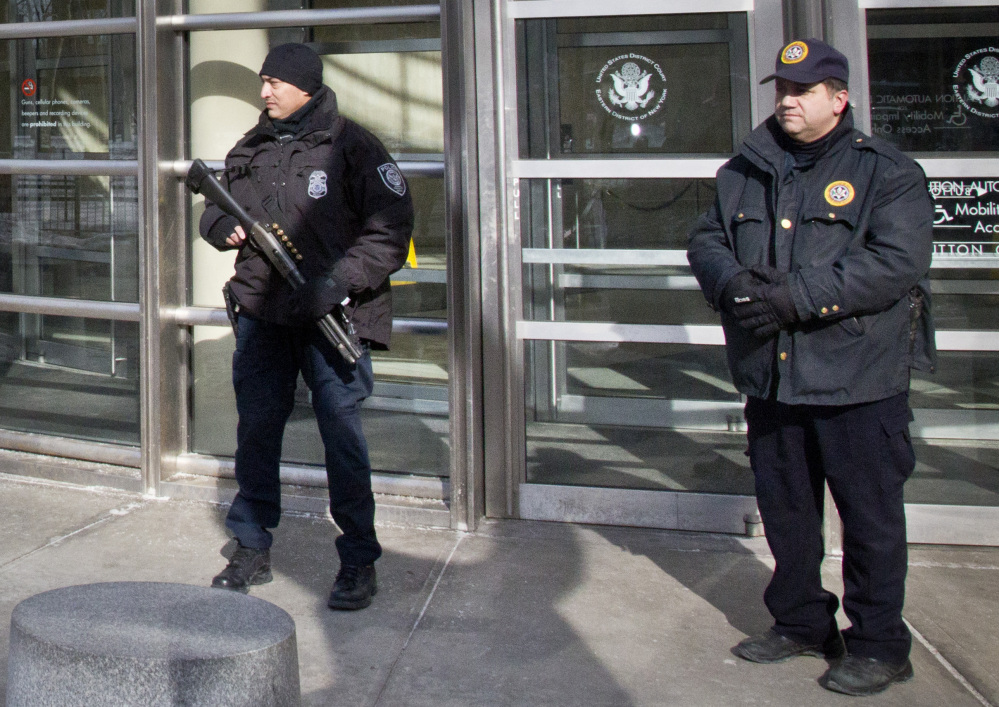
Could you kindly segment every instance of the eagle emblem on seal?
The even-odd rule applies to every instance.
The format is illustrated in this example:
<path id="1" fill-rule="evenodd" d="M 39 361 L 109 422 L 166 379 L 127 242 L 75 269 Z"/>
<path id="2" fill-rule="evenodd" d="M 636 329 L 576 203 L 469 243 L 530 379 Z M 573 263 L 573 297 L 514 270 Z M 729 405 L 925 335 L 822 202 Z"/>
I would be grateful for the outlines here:
<path id="1" fill-rule="evenodd" d="M 781 62 L 785 64 L 795 64 L 800 62 L 805 59 L 808 53 L 808 45 L 800 41 L 795 41 L 785 47 L 781 55 Z"/>
<path id="2" fill-rule="evenodd" d="M 651 72 L 643 71 L 635 62 L 626 62 L 619 72 L 610 73 L 614 85 L 608 94 L 612 103 L 617 106 L 622 106 L 628 110 L 633 111 L 640 107 L 644 109 L 655 95 L 655 91 L 649 89 L 649 84 L 652 77 Z"/>
<path id="3" fill-rule="evenodd" d="M 826 188 L 824 194 L 826 201 L 833 206 L 843 206 L 850 203 L 856 194 L 853 187 L 848 181 L 836 181 L 829 184 Z"/>
<path id="4" fill-rule="evenodd" d="M 994 108 L 999 105 L 999 59 L 990 55 L 982 59 L 977 68 L 968 66 L 968 70 L 971 74 L 973 86 L 969 84 L 966 89 L 968 99 L 979 103 L 983 103 L 990 108 Z"/>

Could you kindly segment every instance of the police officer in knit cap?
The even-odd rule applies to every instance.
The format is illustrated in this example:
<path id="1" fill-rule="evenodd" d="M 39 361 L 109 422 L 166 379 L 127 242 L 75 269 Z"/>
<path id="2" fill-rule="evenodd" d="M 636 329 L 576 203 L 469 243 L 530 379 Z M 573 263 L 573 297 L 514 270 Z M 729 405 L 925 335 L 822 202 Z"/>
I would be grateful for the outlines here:
<path id="1" fill-rule="evenodd" d="M 908 400 L 910 369 L 934 370 L 935 354 L 927 275 L 931 262 L 933 209 L 921 168 L 891 145 L 855 130 L 848 98 L 847 57 L 820 40 L 807 39 L 789 43 L 778 55 L 774 73 L 763 80 L 776 82 L 775 113 L 747 137 L 737 154 L 717 173 L 717 200 L 689 235 L 688 259 L 709 304 L 721 313 L 729 366 L 735 386 L 746 398 L 745 416 L 758 505 L 776 567 L 763 599 L 775 622 L 769 631 L 743 640 L 733 651 L 746 660 L 767 664 L 801 656 L 822 656 L 833 663 L 819 681 L 827 689 L 853 695 L 873 694 L 914 676 L 909 658 L 911 636 L 901 616 L 908 557 L 902 487 L 916 464 L 908 430 L 912 415 Z M 841 632 L 835 619 L 840 599 L 822 586 L 824 487 L 827 483 L 843 523 L 843 610 L 851 625 Z"/>
<path id="2" fill-rule="evenodd" d="M 321 61 L 316 53 L 303 44 L 289 43 L 276 47 L 267 55 L 259 73 L 263 77 L 271 77 L 292 84 L 311 96 L 315 94 L 322 86 L 323 70 Z"/>
<path id="3" fill-rule="evenodd" d="M 227 303 L 233 314 L 237 345 L 233 358 L 233 378 L 238 416 L 235 472 L 239 490 L 225 520 L 238 545 L 226 568 L 213 579 L 212 586 L 241 592 L 271 580 L 270 548 L 281 514 L 279 469 L 285 425 L 293 409 L 299 373 L 309 387 L 323 443 L 332 517 L 343 533 L 335 539 L 340 565 L 328 603 L 333 609 L 359 609 L 368 606 L 378 589 L 374 564 L 382 553 L 374 527 L 375 507 L 367 445 L 361 426 L 360 405 L 373 389 L 370 349 L 388 348 L 392 318 L 389 276 L 405 264 L 413 223 L 413 206 L 405 179 L 381 142 L 363 127 L 339 114 L 335 93 L 322 83 L 323 63 L 314 51 L 303 44 L 282 44 L 269 52 L 261 69 L 263 111 L 258 122 L 228 153 L 222 183 L 257 221 L 280 224 L 302 257 L 298 265 L 307 282 L 294 291 L 262 254 L 250 246 L 237 220 L 209 202 L 199 225 L 202 237 L 219 250 L 236 249 L 235 272 L 226 287 Z M 364 354 L 354 365 L 346 362 L 314 324 L 336 307 L 342 307 L 360 337 Z"/>

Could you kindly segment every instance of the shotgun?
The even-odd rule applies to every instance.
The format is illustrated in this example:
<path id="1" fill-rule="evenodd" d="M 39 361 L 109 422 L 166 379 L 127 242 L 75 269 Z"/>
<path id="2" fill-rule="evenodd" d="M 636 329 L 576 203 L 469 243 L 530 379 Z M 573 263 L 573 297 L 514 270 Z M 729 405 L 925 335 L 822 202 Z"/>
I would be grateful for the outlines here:
<path id="1" fill-rule="evenodd" d="M 293 289 L 299 289 L 306 281 L 288 251 L 294 247 L 291 240 L 276 223 L 267 226 L 253 219 L 221 185 L 210 168 L 200 159 L 194 159 L 185 181 L 186 187 L 196 194 L 202 194 L 226 213 L 236 218 L 244 230 L 251 245 L 264 254 L 278 272 L 289 282 Z M 340 305 L 334 311 L 325 315 L 317 324 L 324 335 L 348 363 L 353 364 L 364 354 L 353 334 L 353 328 Z M 302 256 L 293 251 L 299 260 Z"/>

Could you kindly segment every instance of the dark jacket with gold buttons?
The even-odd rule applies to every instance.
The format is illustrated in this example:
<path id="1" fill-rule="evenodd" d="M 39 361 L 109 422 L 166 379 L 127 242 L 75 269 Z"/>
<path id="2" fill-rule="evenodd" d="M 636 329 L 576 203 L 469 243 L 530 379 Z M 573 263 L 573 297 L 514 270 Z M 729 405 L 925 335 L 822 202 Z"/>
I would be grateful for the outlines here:
<path id="1" fill-rule="evenodd" d="M 760 339 L 722 312 L 729 366 L 737 389 L 744 394 L 792 404 L 839 405 L 876 401 L 908 390 L 910 369 L 933 370 L 936 361 L 928 276 L 932 253 L 933 209 L 922 168 L 891 145 L 854 129 L 848 110 L 846 127 L 810 167 L 790 170 L 788 154 L 777 141 L 780 128 L 773 116 L 749 135 L 738 154 L 717 172 L 717 198 L 713 207 L 699 219 L 688 239 L 688 260 L 709 304 L 719 310 L 722 289 L 737 272 L 754 265 L 770 265 L 786 273 L 800 323 L 768 339 Z"/>
<path id="2" fill-rule="evenodd" d="M 324 85 L 313 98 L 317 103 L 293 138 L 281 141 L 265 111 L 257 124 L 228 153 L 223 183 L 249 214 L 264 224 L 278 221 L 302 257 L 297 264 L 305 277 L 330 274 L 348 285 L 351 301 L 348 310 L 359 336 L 378 347 L 388 347 L 392 318 L 389 276 L 405 264 L 414 220 L 412 200 L 406 182 L 381 142 L 363 127 L 339 114 L 334 92 Z M 244 243 L 237 256 L 231 288 L 242 309 L 259 318 L 279 324 L 298 325 L 289 312 L 290 286 L 260 253 Z M 224 241 L 237 222 L 209 203 L 199 225 L 203 237 L 220 251 L 229 248 Z M 262 202 L 273 196 L 270 210 Z"/>

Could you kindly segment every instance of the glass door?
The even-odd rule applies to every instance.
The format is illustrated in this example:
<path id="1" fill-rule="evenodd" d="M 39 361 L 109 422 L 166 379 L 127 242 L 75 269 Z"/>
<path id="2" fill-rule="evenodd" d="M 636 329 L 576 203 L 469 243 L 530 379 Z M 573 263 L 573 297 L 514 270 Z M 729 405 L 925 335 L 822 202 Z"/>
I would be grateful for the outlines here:
<path id="1" fill-rule="evenodd" d="M 925 169 L 935 207 L 935 250 L 931 275 L 939 361 L 937 372 L 914 376 L 912 401 L 916 416 L 914 434 L 919 437 L 916 472 L 905 488 L 911 541 L 999 544 L 999 322 L 994 314 L 999 304 L 999 93 L 999 53 L 995 39 L 999 32 L 999 4 L 970 2 L 964 7 L 931 8 L 879 2 L 876 9 L 861 2 L 863 28 L 866 33 L 867 73 L 871 131 L 917 159 Z"/>
<path id="2" fill-rule="evenodd" d="M 19 295 L 111 302 L 137 302 L 137 225 L 135 180 L 129 177 L 28 174 L 11 175 L 4 191 L 4 214 L 10 218 L 10 237 L 6 245 L 8 292 Z M 135 91 L 130 78 L 134 65 L 134 39 L 130 36 L 105 35 L 94 37 L 48 37 L 10 42 L 11 75 L 25 79 L 11 82 L 11 103 L 15 111 L 7 157 L 22 160 L 135 160 Z M 15 329 L 5 332 L 5 345 L 19 351 L 19 358 L 33 363 L 125 377 L 136 374 L 135 325 L 100 320 L 21 313 Z M 40 19 L 28 13 L 18 19 Z"/>
<path id="3" fill-rule="evenodd" d="M 448 354 L 445 231 L 442 47 L 440 17 L 414 0 L 373 1 L 353 7 L 369 21 L 350 21 L 334 16 L 326 23 L 293 28 L 278 26 L 248 30 L 212 29 L 190 33 L 191 102 L 187 109 L 192 130 L 192 154 L 220 166 L 228 149 L 256 122 L 260 110 L 258 70 L 269 48 L 287 41 L 304 41 L 322 58 L 325 83 L 335 91 L 340 113 L 373 131 L 398 162 L 415 203 L 416 221 L 407 265 L 392 277 L 393 327 L 391 350 L 371 353 L 376 380 L 372 397 L 365 402 L 363 414 L 373 465 L 381 484 L 390 474 L 403 490 L 417 487 L 439 497 L 450 470 Z M 194 329 L 193 452 L 201 456 L 230 457 L 234 451 L 236 418 L 229 371 L 234 340 L 228 323 L 223 326 L 199 326 Z M 325 484 L 323 444 L 312 413 L 309 389 L 300 377 L 295 409 L 287 427 L 282 462 L 311 483 Z M 192 244 L 192 305 L 218 308 L 222 284 L 232 275 L 232 252 L 218 253 L 196 237 Z M 339 13 L 343 2 L 313 0 L 311 11 Z M 192 12 L 211 12 L 212 2 L 192 3 Z M 419 21 L 407 20 L 407 6 L 424 12 Z M 231 1 L 232 18 L 244 8 Z M 398 21 L 383 21 L 397 9 Z M 200 216 L 201 200 L 195 200 L 195 216 Z M 303 24 L 311 18 L 303 11 Z"/>
<path id="4" fill-rule="evenodd" d="M 727 434 L 741 427 L 743 402 L 728 378 L 721 330 L 686 265 L 686 233 L 715 198 L 714 173 L 753 126 L 750 3 L 675 4 L 666 12 L 629 15 L 627 2 L 610 18 L 596 3 L 512 2 L 517 121 L 510 151 L 513 211 L 509 278 L 521 369 L 524 413 L 522 446 L 510 452 L 523 460 L 518 506 L 521 517 L 736 532 L 744 532 L 755 511 L 752 476 L 742 453 L 744 436 Z"/>

